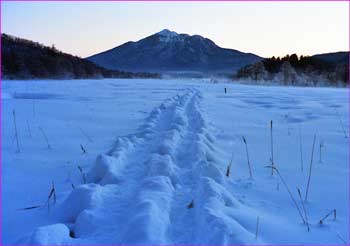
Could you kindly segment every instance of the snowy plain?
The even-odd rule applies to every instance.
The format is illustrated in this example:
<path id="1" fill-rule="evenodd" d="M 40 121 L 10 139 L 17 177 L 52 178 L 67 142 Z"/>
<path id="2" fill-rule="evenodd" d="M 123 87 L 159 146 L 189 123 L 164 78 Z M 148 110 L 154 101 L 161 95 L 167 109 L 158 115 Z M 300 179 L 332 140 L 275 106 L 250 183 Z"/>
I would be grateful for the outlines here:
<path id="1" fill-rule="evenodd" d="M 214 84 L 207 80 L 136 80 L 111 79 L 107 80 L 25 81 L 2 81 L 2 227 L 3 243 L 60 244 L 134 243 L 173 244 L 193 243 L 200 244 L 342 244 L 349 241 L 349 192 L 348 139 L 343 134 L 349 135 L 348 89 L 257 86 L 223 83 Z M 274 163 L 290 190 L 305 219 L 304 204 L 310 229 L 304 223 L 282 181 L 277 174 L 271 175 L 271 139 L 270 124 L 273 120 L 273 147 Z M 296 189 L 300 188 L 303 201 L 306 191 L 314 134 L 316 138 L 308 199 L 302 204 Z M 249 177 L 246 148 L 242 137 L 246 139 L 253 176 Z M 13 117 L 13 109 L 15 112 L 20 152 L 18 153 Z M 336 219 L 331 215 L 320 225 L 320 219 L 336 208 Z M 54 181 L 56 201 L 48 197 L 52 187 Z M 226 176 L 230 162 L 230 176 Z M 41 206 L 34 209 L 25 209 L 33 206 Z"/>

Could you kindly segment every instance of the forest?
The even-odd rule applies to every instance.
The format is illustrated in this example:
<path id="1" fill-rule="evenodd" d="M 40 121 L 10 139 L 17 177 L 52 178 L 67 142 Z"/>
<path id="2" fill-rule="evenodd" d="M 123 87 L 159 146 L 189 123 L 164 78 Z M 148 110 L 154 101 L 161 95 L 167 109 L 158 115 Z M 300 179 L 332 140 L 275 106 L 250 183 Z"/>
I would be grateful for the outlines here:
<path id="1" fill-rule="evenodd" d="M 248 65 L 242 68 L 235 74 L 234 79 L 249 79 L 255 81 L 273 81 L 280 84 L 289 85 L 315 86 L 320 85 L 329 85 L 346 86 L 349 82 L 349 71 L 348 52 L 340 52 L 336 53 L 312 56 L 301 56 L 299 57 L 295 54 L 283 56 L 282 58 L 278 57 L 267 58 L 254 64 Z"/>
<path id="2" fill-rule="evenodd" d="M 43 79 L 75 79 L 98 78 L 157 78 L 161 76 L 154 73 L 136 73 L 111 70 L 100 67 L 93 63 L 85 59 L 61 52 L 53 45 L 49 47 L 39 43 L 5 34 L 1 34 L 2 56 L 2 63 L 1 67 L 2 77 L 5 79 L 34 79 L 38 78 Z"/>

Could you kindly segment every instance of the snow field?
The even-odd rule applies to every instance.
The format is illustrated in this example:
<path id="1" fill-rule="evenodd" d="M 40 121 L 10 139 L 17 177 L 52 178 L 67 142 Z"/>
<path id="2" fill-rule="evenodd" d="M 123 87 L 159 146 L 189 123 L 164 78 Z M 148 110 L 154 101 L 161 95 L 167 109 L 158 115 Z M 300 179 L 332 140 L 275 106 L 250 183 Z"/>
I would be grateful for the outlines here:
<path id="1" fill-rule="evenodd" d="M 84 167 L 87 183 L 82 185 L 82 177 L 78 172 L 64 185 L 69 186 L 73 180 L 76 188 L 62 189 L 59 182 L 58 202 L 49 214 L 39 211 L 28 211 L 34 218 L 49 217 L 51 221 L 41 222 L 39 227 L 23 237 L 19 242 L 41 244 L 116 243 L 120 244 L 135 243 L 163 244 L 170 243 L 227 244 L 298 243 L 342 243 L 342 238 L 348 238 L 348 140 L 344 138 L 337 113 L 348 130 L 348 122 L 344 117 L 348 111 L 346 90 L 338 89 L 285 88 L 220 84 L 213 85 L 199 81 L 137 81 L 131 86 L 129 81 L 116 80 L 124 94 L 137 88 L 138 103 L 132 104 L 120 112 L 120 118 L 132 118 L 127 112 L 151 100 L 153 104 L 147 106 L 148 110 L 154 108 L 143 121 L 140 113 L 131 127 L 122 134 L 109 146 L 97 147 L 88 157 L 91 164 Z M 324 143 L 322 161 L 319 163 L 319 149 L 315 147 L 314 166 L 308 202 L 305 203 L 312 231 L 307 231 L 281 182 L 266 166 L 270 164 L 269 129 L 268 122 L 274 120 L 274 152 L 276 164 L 299 203 L 295 187 L 301 188 L 303 196 L 305 191 L 313 134 L 317 134 L 316 147 Z M 249 179 L 245 149 L 241 136 L 246 137 L 251 160 L 253 179 Z M 333 208 L 337 208 L 337 220 L 328 219 L 323 226 L 318 225 L 318 220 Z M 300 171 L 299 128 L 301 128 L 304 159 L 304 170 Z M 233 155 L 230 178 L 225 176 L 227 167 Z M 88 131 L 95 141 L 103 134 Z M 147 94 L 154 94 L 162 91 L 161 97 L 147 98 Z M 260 220 L 258 237 L 255 236 L 257 216 Z M 121 97 L 120 102 L 131 100 L 131 98 Z M 224 95 L 224 87 L 228 87 L 228 93 Z M 6 163 L 13 163 L 5 155 Z M 153 90 L 141 92 L 145 87 Z M 18 214 L 12 221 L 22 218 Z M 81 122 L 83 129 L 88 128 Z M 12 100 L 10 94 L 6 100 Z M 127 124 L 132 122 L 124 119 Z"/>

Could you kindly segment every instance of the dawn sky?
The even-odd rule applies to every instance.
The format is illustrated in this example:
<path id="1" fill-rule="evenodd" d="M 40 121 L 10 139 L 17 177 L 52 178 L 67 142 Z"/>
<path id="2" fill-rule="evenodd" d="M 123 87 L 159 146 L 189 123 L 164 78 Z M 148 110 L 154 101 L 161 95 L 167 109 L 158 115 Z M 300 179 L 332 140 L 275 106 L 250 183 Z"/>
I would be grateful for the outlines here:
<path id="1" fill-rule="evenodd" d="M 306 55 L 321 53 L 349 50 L 349 2 L 72 2 L 2 2 L 1 32 L 10 34 L 42 43 L 46 45 L 54 44 L 59 50 L 84 57 L 112 48 L 128 41 L 135 41 L 166 28 L 179 33 L 198 34 L 211 39 L 218 45 L 222 47 L 235 49 L 245 52 L 251 52 L 264 57 L 277 56 L 294 53 Z"/>

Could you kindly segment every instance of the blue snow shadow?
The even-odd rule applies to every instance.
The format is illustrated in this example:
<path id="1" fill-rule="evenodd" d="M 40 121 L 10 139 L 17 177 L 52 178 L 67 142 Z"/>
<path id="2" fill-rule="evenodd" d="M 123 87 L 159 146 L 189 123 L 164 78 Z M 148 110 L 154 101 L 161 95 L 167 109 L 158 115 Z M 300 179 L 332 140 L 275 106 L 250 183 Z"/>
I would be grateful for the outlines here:
<path id="1" fill-rule="evenodd" d="M 50 93 L 17 93 L 17 92 L 13 94 L 13 98 L 16 99 L 36 99 L 41 100 L 58 99 L 64 99 L 64 97 L 62 95 Z"/>
<path id="2" fill-rule="evenodd" d="M 305 112 L 300 115 L 301 116 L 288 115 L 288 117 L 284 117 L 285 120 L 289 123 L 301 123 L 314 120 L 317 120 L 321 118 L 319 115 L 315 115 L 314 113 L 309 112 Z"/>

